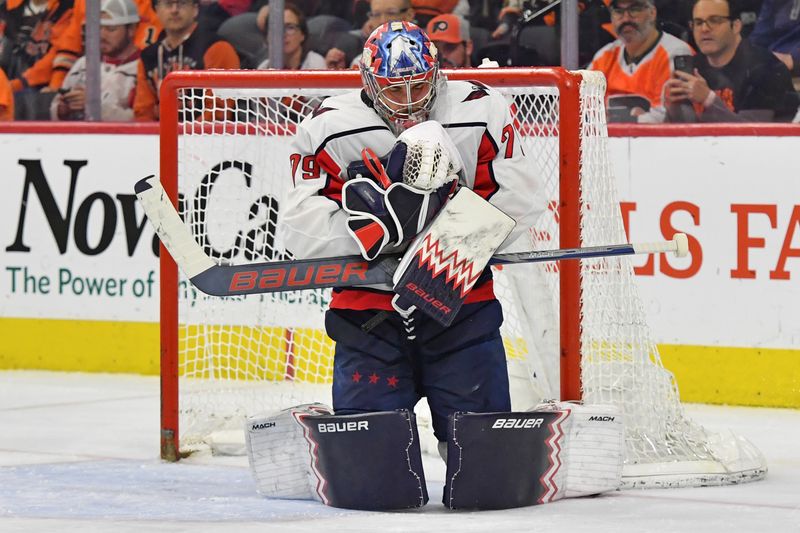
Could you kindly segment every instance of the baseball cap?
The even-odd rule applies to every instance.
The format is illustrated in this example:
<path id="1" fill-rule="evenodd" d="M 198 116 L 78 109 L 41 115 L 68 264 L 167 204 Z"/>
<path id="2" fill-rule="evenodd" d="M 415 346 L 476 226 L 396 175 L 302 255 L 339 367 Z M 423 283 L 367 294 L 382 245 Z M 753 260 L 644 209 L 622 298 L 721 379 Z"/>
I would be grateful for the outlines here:
<path id="1" fill-rule="evenodd" d="M 470 40 L 470 29 L 469 22 L 456 15 L 448 14 L 444 14 L 433 18 L 428 22 L 426 32 L 432 41 L 441 41 L 451 43 L 457 43 Z"/>
<path id="2" fill-rule="evenodd" d="M 135 3 L 131 0 L 103 0 L 101 6 L 101 14 L 105 13 L 110 16 L 107 18 L 101 18 L 101 26 L 113 26 L 139 23 L 140 19 Z"/>

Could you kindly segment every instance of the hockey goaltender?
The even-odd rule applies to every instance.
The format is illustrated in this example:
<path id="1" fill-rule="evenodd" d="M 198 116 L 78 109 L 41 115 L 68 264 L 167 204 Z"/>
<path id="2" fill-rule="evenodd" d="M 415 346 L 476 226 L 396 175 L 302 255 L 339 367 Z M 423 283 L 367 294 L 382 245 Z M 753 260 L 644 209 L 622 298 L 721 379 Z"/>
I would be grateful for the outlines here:
<path id="1" fill-rule="evenodd" d="M 291 157 L 294 184 L 284 214 L 285 240 L 299 259 L 360 254 L 369 262 L 386 253 L 405 252 L 392 286 L 336 288 L 326 318 L 326 332 L 335 342 L 332 409 L 317 403 L 249 419 L 246 428 L 249 461 L 260 493 L 271 498 L 310 498 L 335 507 L 375 510 L 421 507 L 428 499 L 413 406 L 425 396 L 432 411 L 433 431 L 447 465 L 443 504 L 452 509 L 504 509 L 614 490 L 620 485 L 624 445 L 622 417 L 613 407 L 552 403 L 524 412 L 512 412 L 504 348 L 500 333 L 502 310 L 494 295 L 488 259 L 528 229 L 545 208 L 537 167 L 522 151 L 505 98 L 492 88 L 476 82 L 448 81 L 439 70 L 437 49 L 426 34 L 410 21 L 391 21 L 377 28 L 367 40 L 359 63 L 364 89 L 328 98 L 298 126 Z"/>

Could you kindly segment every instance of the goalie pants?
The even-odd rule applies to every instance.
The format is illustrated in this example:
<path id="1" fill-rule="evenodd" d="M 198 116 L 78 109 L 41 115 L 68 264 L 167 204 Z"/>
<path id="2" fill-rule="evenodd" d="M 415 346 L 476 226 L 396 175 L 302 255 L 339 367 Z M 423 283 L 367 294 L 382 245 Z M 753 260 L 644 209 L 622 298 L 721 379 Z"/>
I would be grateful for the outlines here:
<path id="1" fill-rule="evenodd" d="M 486 412 L 511 411 L 505 354 L 499 329 L 503 319 L 500 303 L 496 299 L 463 306 L 455 320 L 449 327 L 444 327 L 417 311 L 407 319 L 394 312 L 367 333 L 361 326 L 381 311 L 332 309 L 326 313 L 326 331 L 336 343 L 333 382 L 333 408 L 337 415 L 413 408 L 423 396 L 427 398 L 432 414 L 434 433 L 439 442 L 447 440 L 447 418 L 453 411 Z"/>

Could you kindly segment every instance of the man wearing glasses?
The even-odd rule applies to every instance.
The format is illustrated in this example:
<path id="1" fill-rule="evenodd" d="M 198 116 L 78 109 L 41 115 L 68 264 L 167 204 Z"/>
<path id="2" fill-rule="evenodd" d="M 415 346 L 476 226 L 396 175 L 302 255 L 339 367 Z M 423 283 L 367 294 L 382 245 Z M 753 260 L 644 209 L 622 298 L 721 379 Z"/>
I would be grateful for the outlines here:
<path id="1" fill-rule="evenodd" d="M 415 18 L 415 13 L 410 0 L 371 0 L 367 20 L 361 29 L 359 37 L 362 44 L 375 28 L 390 21 L 401 21 L 414 22 Z M 328 69 L 342 69 L 347 68 L 345 52 L 338 48 L 333 47 L 327 52 L 325 58 L 326 64 Z M 350 67 L 356 67 L 361 56 L 356 56 L 352 61 Z"/>
<path id="2" fill-rule="evenodd" d="M 766 49 L 753 45 L 741 35 L 740 6 L 726 0 L 699 0 L 694 3 L 690 26 L 700 53 L 694 57 L 694 67 L 691 73 L 676 71 L 674 77 L 667 82 L 668 121 L 677 122 L 695 121 L 705 122 L 788 121 L 793 117 L 798 107 L 790 73 L 784 64 Z M 685 113 L 686 104 L 691 104 L 694 113 Z"/>
<path id="3" fill-rule="evenodd" d="M 620 121 L 651 123 L 663 122 L 665 114 L 663 99 L 664 84 L 671 76 L 673 69 L 673 56 L 692 54 L 688 44 L 658 28 L 656 7 L 651 0 L 610 0 L 609 5 L 612 26 L 618 38 L 599 50 L 588 68 L 603 72 L 607 80 L 607 94 L 609 98 L 609 108 L 616 107 L 616 102 L 624 102 L 621 106 L 624 115 L 615 118 Z"/>
<path id="4" fill-rule="evenodd" d="M 134 114 L 136 120 L 145 121 L 158 120 L 158 96 L 161 82 L 169 72 L 181 70 L 226 69 L 238 69 L 240 65 L 239 58 L 232 46 L 215 34 L 198 31 L 197 18 L 199 9 L 197 0 L 157 0 L 156 13 L 163 27 L 163 31 L 156 42 L 143 50 L 138 68 L 136 93 L 134 101 Z M 198 102 L 198 108 L 202 108 L 202 102 Z"/>

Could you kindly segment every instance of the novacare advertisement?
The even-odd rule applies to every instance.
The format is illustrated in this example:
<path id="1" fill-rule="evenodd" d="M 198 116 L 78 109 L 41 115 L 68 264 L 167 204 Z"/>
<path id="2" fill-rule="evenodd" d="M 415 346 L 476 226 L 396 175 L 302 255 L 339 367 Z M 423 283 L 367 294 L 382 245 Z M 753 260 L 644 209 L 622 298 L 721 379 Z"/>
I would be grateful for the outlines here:
<path id="1" fill-rule="evenodd" d="M 669 238 L 677 230 L 689 235 L 690 257 L 679 259 L 667 256 L 633 258 L 640 290 L 658 343 L 800 349 L 800 157 L 790 156 L 800 151 L 799 137 L 705 137 L 671 138 L 644 137 L 640 138 L 612 138 L 610 144 L 613 164 L 618 182 L 624 220 L 632 242 Z"/>
<path id="2" fill-rule="evenodd" d="M 157 137 L 148 135 L 0 135 L 0 164 L 3 192 L 0 196 L 0 240 L 3 260 L 0 275 L 0 317 L 71 319 L 150 322 L 158 320 L 158 279 L 157 242 L 133 193 L 133 185 L 140 177 L 158 172 Z"/>

